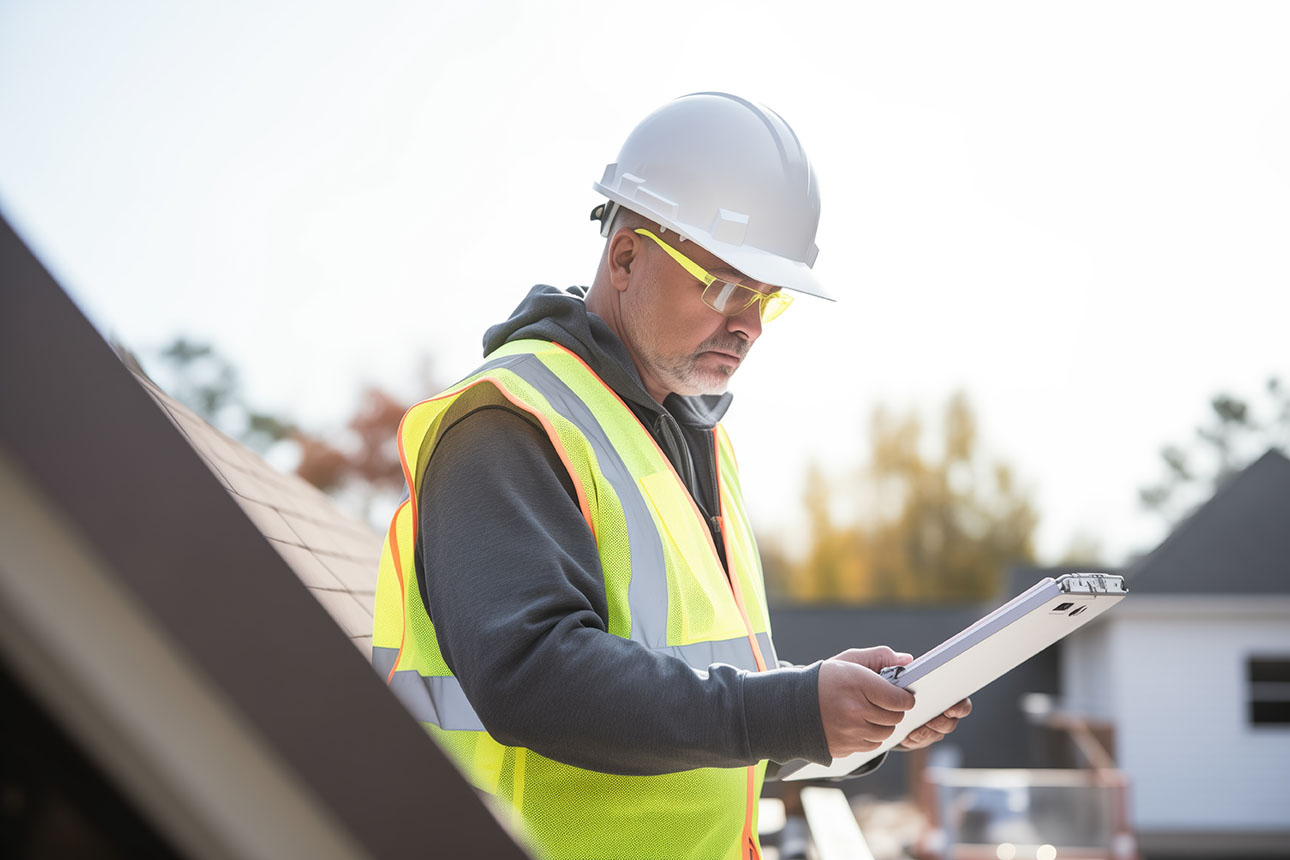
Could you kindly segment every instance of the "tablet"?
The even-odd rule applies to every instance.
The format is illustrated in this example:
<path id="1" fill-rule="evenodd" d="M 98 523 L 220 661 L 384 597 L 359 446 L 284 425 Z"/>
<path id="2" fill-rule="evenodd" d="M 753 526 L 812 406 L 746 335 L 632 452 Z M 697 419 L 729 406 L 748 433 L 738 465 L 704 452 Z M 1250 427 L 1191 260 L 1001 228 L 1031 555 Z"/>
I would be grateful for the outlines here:
<path id="1" fill-rule="evenodd" d="M 904 666 L 885 669 L 882 676 L 915 694 L 915 707 L 906 713 L 891 735 L 879 748 L 834 760 L 831 764 L 789 763 L 778 773 L 781 780 L 819 779 L 843 776 L 897 745 L 914 730 L 1110 608 L 1128 593 L 1122 577 L 1110 574 L 1078 573 L 1045 579 L 959 633 Z"/>

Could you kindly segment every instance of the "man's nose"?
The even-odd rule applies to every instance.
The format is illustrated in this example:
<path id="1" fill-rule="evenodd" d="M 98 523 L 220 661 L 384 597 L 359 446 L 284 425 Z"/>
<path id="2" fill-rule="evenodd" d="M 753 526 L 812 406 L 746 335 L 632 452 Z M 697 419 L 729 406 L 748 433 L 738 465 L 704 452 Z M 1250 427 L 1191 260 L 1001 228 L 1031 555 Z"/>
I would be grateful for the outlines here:
<path id="1" fill-rule="evenodd" d="M 728 317 L 727 330 L 739 335 L 751 345 L 760 335 L 762 330 L 761 313 L 762 302 L 759 300 L 754 302 L 738 314 Z"/>

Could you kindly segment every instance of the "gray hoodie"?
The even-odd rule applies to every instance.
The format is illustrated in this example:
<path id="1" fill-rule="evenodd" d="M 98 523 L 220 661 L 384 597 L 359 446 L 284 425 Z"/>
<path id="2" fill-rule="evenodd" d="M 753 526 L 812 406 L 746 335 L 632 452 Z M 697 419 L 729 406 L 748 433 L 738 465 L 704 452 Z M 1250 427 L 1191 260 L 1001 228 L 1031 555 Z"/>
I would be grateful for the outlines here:
<path id="1" fill-rule="evenodd" d="M 523 746 L 561 762 L 606 773 L 648 775 L 706 767 L 743 767 L 761 760 L 826 762 L 830 759 L 817 705 L 818 664 L 751 673 L 721 664 L 699 672 L 677 659 L 607 633 L 608 608 L 598 550 L 579 509 L 571 479 L 541 428 L 514 411 L 488 406 L 465 415 L 444 431 L 428 465 L 420 497 L 415 570 L 443 655 L 489 733 L 503 744 Z M 715 465 L 711 429 L 728 408 L 731 396 L 685 397 L 672 394 L 660 405 L 645 390 L 624 345 L 600 318 L 586 311 L 580 288 L 564 292 L 540 285 L 533 288 L 510 318 L 485 333 L 485 354 L 511 340 L 538 339 L 556 342 L 577 354 L 628 404 L 670 459 L 711 523 L 715 509 Z"/>

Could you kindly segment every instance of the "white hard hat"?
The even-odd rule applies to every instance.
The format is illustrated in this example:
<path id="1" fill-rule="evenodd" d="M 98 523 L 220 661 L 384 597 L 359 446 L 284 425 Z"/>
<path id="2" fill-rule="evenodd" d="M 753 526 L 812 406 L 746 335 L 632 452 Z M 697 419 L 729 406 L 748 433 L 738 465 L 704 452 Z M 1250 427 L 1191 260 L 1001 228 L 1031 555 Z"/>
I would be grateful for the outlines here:
<path id="1" fill-rule="evenodd" d="M 728 94 L 711 92 L 683 96 L 655 110 L 631 131 L 615 162 L 606 166 L 602 179 L 592 186 L 612 202 L 592 215 L 602 221 L 602 235 L 608 235 L 617 205 L 635 211 L 701 246 L 756 281 L 832 300 L 811 271 L 819 250 L 814 242 L 820 213 L 818 187 L 809 160 L 790 126 L 778 115 L 764 106 Z"/>

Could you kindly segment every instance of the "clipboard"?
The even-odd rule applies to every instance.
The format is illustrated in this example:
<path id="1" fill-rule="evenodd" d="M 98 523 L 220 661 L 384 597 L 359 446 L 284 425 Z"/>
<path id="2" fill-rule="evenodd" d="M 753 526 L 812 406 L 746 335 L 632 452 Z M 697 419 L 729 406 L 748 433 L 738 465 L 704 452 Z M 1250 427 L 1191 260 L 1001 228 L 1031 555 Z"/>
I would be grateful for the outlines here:
<path id="1" fill-rule="evenodd" d="M 1106 611 L 1128 594 L 1122 577 L 1110 574 L 1076 573 L 1041 580 L 1026 591 L 905 666 L 883 669 L 882 676 L 915 694 L 915 707 L 906 713 L 889 738 L 875 750 L 853 754 L 826 765 L 804 762 L 787 763 L 779 773 L 779 780 L 827 779 L 843 776 L 899 744 L 912 731 Z"/>

